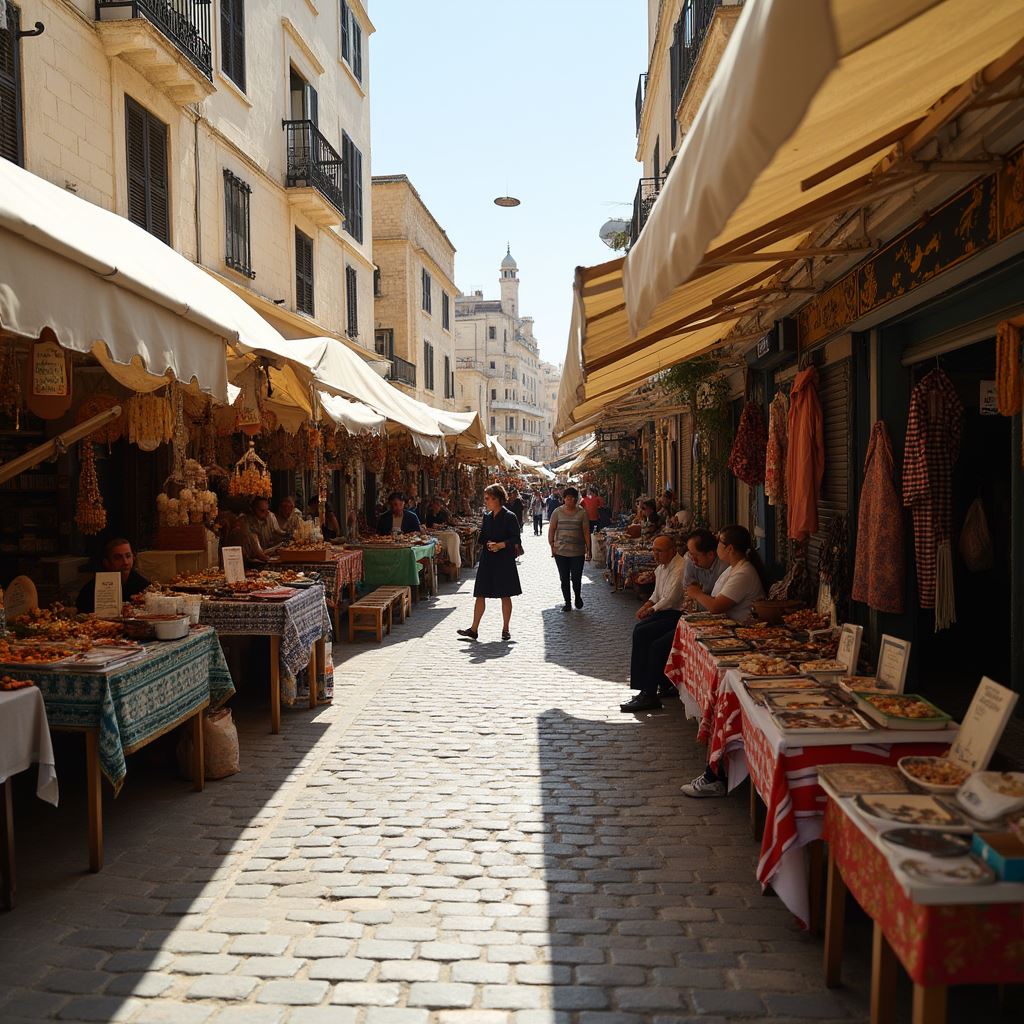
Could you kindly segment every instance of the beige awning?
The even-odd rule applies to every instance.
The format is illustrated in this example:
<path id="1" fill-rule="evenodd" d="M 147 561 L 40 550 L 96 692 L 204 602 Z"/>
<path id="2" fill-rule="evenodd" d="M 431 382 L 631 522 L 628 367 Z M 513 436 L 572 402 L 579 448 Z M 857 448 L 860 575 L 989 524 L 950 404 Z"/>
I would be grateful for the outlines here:
<path id="1" fill-rule="evenodd" d="M 640 236 L 627 257 L 576 271 L 572 324 L 559 397 L 556 438 L 653 374 L 715 344 L 739 321 L 786 294 L 770 288 L 779 270 L 816 253 L 799 249 L 811 226 L 927 177 L 928 169 L 910 159 L 940 124 L 970 106 L 972 78 L 984 70 L 984 88 L 1007 82 L 1022 54 L 1024 3 L 1018 0 L 808 0 L 763 0 L 746 4 L 713 81 Z"/>
<path id="2" fill-rule="evenodd" d="M 98 352 L 118 366 L 132 366 L 157 379 L 170 372 L 178 381 L 193 382 L 222 403 L 228 398 L 225 342 L 276 343 L 282 336 L 240 298 L 173 249 L 123 217 L 84 200 L 7 161 L 0 159 L 0 330 L 33 339 L 49 326 L 63 347 L 83 353 Z"/>

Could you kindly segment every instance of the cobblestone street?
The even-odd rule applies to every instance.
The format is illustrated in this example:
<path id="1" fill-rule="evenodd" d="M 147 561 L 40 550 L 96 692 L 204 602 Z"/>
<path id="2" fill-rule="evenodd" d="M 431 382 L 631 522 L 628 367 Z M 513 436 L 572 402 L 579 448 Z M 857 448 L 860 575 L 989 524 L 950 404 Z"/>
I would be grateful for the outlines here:
<path id="1" fill-rule="evenodd" d="M 845 989 L 829 993 L 822 984 L 820 939 L 802 935 L 778 900 L 757 891 L 745 789 L 728 800 L 688 801 L 677 788 L 700 770 L 704 757 L 678 704 L 644 717 L 622 715 L 633 597 L 612 593 L 595 568 L 589 571 L 583 611 L 563 612 L 545 542 L 530 535 L 522 567 L 526 596 L 516 601 L 512 644 L 501 644 L 497 604 L 488 609 L 477 645 L 456 641 L 455 628 L 469 623 L 472 573 L 425 604 L 381 646 L 338 644 L 334 706 L 286 712 L 281 736 L 267 735 L 265 709 L 251 708 L 241 719 L 242 773 L 197 793 L 137 756 L 116 802 L 106 789 L 106 866 L 98 876 L 85 873 L 84 798 L 75 776 L 78 748 L 61 761 L 62 808 L 20 800 L 20 906 L 0 919 L 0 1018 L 5 1024 L 46 1019 L 187 1024 L 506 1024 L 633 1024 L 689 1020 L 865 1020 L 864 966 L 851 951 Z"/>

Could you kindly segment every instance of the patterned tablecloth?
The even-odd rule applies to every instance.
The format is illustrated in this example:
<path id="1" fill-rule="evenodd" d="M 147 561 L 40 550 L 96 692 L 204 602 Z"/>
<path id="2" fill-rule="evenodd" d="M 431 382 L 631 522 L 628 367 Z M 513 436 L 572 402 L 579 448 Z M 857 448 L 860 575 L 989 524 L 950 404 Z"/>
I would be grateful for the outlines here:
<path id="1" fill-rule="evenodd" d="M 331 558 L 324 562 L 308 562 L 288 563 L 288 568 L 307 573 L 316 573 L 324 583 L 325 592 L 331 603 L 340 604 L 346 587 L 351 583 L 358 583 L 363 580 L 363 550 L 346 550 L 335 558 Z"/>
<path id="2" fill-rule="evenodd" d="M 331 637 L 331 620 L 326 606 L 324 586 L 318 585 L 300 591 L 285 601 L 204 600 L 200 617 L 201 622 L 214 628 L 219 635 L 280 636 L 281 695 L 283 704 L 293 704 L 297 698 L 296 677 L 308 664 L 313 645 L 318 639 Z"/>
<path id="3" fill-rule="evenodd" d="M 724 673 L 706 647 L 698 642 L 694 629 L 680 618 L 665 669 L 666 676 L 679 690 L 688 710 L 699 718 L 698 740 L 704 742 L 711 736 L 720 684 Z"/>
<path id="4" fill-rule="evenodd" d="M 623 533 L 616 534 L 606 530 L 604 532 L 606 544 L 606 566 L 613 579 L 620 578 L 627 584 L 641 571 L 652 570 L 657 566 L 649 542 L 643 544 Z"/>
<path id="5" fill-rule="evenodd" d="M 42 693 L 51 727 L 99 728 L 100 764 L 104 774 L 118 792 L 126 773 L 125 757 L 162 734 L 172 725 L 209 702 L 211 709 L 221 705 L 236 692 L 215 632 L 209 629 L 193 629 L 185 639 L 147 644 L 147 657 L 110 673 L 80 672 L 18 667 L 18 676 L 34 680 Z"/>
<path id="6" fill-rule="evenodd" d="M 418 563 L 420 559 L 433 557 L 436 545 L 435 540 L 427 544 L 397 547 L 366 547 L 362 549 L 364 561 L 363 581 L 368 590 L 385 585 L 406 585 L 414 587 L 419 586 L 421 567 Z"/>
<path id="7" fill-rule="evenodd" d="M 1021 984 L 1024 980 L 1024 912 L 1018 895 L 1015 902 L 997 902 L 998 889 L 1018 890 L 1022 887 L 1001 882 L 993 886 L 957 887 L 957 903 L 925 905 L 915 900 L 914 891 L 900 884 L 888 859 L 868 835 L 869 825 L 855 821 L 844 800 L 829 799 L 824 821 L 824 834 L 847 889 L 878 925 L 914 983 L 929 986 L 965 984 Z M 962 902 L 966 895 L 975 902 Z"/>

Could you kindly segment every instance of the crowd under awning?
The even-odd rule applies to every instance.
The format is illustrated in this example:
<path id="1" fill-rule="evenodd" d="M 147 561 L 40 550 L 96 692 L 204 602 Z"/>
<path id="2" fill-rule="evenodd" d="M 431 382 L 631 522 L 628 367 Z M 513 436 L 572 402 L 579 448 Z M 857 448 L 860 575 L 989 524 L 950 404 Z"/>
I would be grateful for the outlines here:
<path id="1" fill-rule="evenodd" d="M 654 374 L 712 346 L 759 307 L 786 294 L 773 280 L 779 271 L 818 253 L 803 244 L 809 229 L 827 218 L 906 188 L 928 176 L 928 166 L 912 159 L 915 149 L 953 115 L 968 108 L 979 87 L 996 88 L 1017 72 L 1024 52 L 1024 2 L 996 0 L 980 5 L 972 0 L 763 0 L 746 5 L 699 111 L 644 228 L 627 257 L 576 270 L 571 327 L 559 396 L 555 435 L 558 441 L 582 432 L 577 427 Z"/>

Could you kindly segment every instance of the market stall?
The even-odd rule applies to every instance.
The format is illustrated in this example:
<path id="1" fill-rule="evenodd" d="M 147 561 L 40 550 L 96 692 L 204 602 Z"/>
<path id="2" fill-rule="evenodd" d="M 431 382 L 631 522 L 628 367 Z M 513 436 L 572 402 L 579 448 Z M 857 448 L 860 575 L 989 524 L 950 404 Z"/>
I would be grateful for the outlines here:
<path id="1" fill-rule="evenodd" d="M 363 553 L 361 549 L 345 550 L 344 546 L 329 545 L 323 553 L 323 560 L 303 561 L 301 552 L 290 548 L 285 559 L 289 568 L 313 578 L 318 578 L 323 584 L 328 607 L 332 617 L 335 638 L 340 636 L 340 616 L 346 593 L 349 605 L 356 600 L 356 589 L 363 579 Z"/>
<path id="2" fill-rule="evenodd" d="M 425 567 L 430 574 L 437 544 L 436 539 L 422 535 L 410 535 L 394 539 L 381 537 L 360 539 L 352 542 L 351 546 L 362 551 L 364 563 L 363 580 L 365 587 L 369 590 L 386 585 L 412 586 L 414 598 L 421 583 L 421 574 Z"/>

